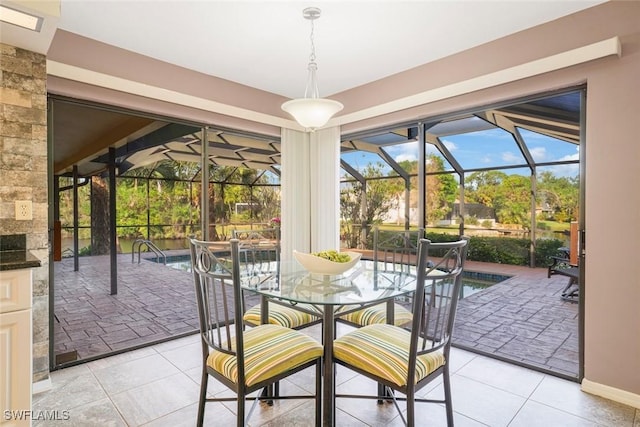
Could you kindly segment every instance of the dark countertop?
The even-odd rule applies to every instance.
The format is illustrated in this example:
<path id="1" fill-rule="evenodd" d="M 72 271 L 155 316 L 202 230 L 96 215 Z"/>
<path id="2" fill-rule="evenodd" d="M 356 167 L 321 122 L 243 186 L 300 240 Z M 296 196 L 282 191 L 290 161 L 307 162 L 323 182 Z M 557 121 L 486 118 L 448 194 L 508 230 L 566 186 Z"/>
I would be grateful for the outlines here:
<path id="1" fill-rule="evenodd" d="M 40 267 L 42 262 L 29 251 L 23 250 L 7 251 L 0 251 L 0 271 L 12 270 L 28 268 Z"/>

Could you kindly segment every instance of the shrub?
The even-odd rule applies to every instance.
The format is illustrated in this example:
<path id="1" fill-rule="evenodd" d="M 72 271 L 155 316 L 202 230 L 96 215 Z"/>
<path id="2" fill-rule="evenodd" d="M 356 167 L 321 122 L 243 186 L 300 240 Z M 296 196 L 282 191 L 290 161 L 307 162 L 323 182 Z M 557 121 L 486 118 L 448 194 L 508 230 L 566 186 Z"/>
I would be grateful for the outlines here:
<path id="1" fill-rule="evenodd" d="M 466 216 L 465 219 L 465 223 L 468 225 L 478 225 L 479 223 L 479 221 L 477 217 L 473 216 Z"/>
<path id="2" fill-rule="evenodd" d="M 563 246 L 563 242 L 558 239 L 538 239 L 536 242 L 535 260 L 536 266 L 547 266 L 552 263 L 551 256 L 557 256 L 559 247 Z"/>
<path id="3" fill-rule="evenodd" d="M 468 260 L 497 263 L 511 265 L 529 265 L 530 261 L 529 252 L 530 241 L 527 239 L 515 238 L 471 236 L 467 258 Z M 535 247 L 535 267 L 547 267 L 550 263 L 550 257 L 556 255 L 558 248 L 562 246 L 563 242 L 557 239 L 537 239 Z M 458 236 L 449 234 L 437 233 L 427 233 L 427 239 L 436 242 L 444 242 L 457 240 Z M 434 253 L 435 257 L 439 255 Z"/>
<path id="4" fill-rule="evenodd" d="M 509 265 L 519 265 L 528 266 L 530 262 L 529 249 L 530 251 L 530 239 L 518 238 L 492 237 L 482 236 L 471 236 L 469 246 L 467 259 L 475 261 L 497 263 Z M 537 239 L 535 246 L 535 267 L 547 267 L 551 262 L 551 256 L 557 255 L 558 248 L 563 246 L 563 241 L 558 239 Z M 449 242 L 456 241 L 460 237 L 456 234 L 429 232 L 428 230 L 426 238 L 434 243 L 441 242 Z M 372 248 L 372 232 L 368 237 L 367 248 Z M 436 257 L 444 255 L 435 251 L 431 254 Z M 380 230 L 380 236 L 383 240 L 385 231 Z"/>

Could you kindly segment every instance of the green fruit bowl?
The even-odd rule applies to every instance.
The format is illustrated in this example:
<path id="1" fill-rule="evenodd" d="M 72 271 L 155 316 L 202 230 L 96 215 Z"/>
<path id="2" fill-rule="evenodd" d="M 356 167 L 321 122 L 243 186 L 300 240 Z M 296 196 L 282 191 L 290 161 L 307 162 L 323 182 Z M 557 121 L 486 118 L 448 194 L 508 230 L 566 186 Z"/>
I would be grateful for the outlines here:
<path id="1" fill-rule="evenodd" d="M 362 254 L 357 252 L 352 252 L 348 251 L 344 252 L 350 256 L 350 260 L 346 262 L 336 262 L 307 253 L 300 252 L 293 250 L 294 259 L 308 271 L 312 273 L 331 275 L 339 275 L 354 267 L 360 259 Z"/>

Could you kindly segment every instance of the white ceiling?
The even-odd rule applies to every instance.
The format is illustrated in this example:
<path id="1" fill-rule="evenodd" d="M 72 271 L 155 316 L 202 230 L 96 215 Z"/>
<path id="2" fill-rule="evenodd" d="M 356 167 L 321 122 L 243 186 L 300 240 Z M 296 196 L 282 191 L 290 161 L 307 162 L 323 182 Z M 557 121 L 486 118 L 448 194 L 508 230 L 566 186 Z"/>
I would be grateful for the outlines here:
<path id="1" fill-rule="evenodd" d="M 227 1 L 181 0 L 147 1 L 61 0 L 61 14 L 58 27 L 68 31 L 177 65 L 292 98 L 302 97 L 306 81 L 306 68 L 310 51 L 310 22 L 302 18 L 302 10 L 310 5 L 322 8 L 322 16 L 315 24 L 315 38 L 320 96 L 328 96 L 414 67 L 598 4 L 604 0 L 584 0 L 491 1 L 487 0 L 359 1 Z"/>

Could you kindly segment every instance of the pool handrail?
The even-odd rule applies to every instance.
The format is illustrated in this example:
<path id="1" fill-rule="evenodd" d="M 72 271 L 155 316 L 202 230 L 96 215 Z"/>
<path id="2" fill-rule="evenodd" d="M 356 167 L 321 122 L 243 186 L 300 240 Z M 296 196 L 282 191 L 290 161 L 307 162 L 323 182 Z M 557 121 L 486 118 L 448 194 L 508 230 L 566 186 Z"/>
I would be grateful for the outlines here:
<path id="1" fill-rule="evenodd" d="M 135 258 L 136 246 L 138 247 L 138 264 L 140 264 L 141 256 L 141 249 L 143 245 L 146 245 L 148 249 L 155 253 L 159 260 L 161 257 L 163 260 L 163 264 L 166 265 L 167 259 L 166 254 L 152 242 L 147 239 L 136 239 L 132 245 L 132 264 Z"/>

